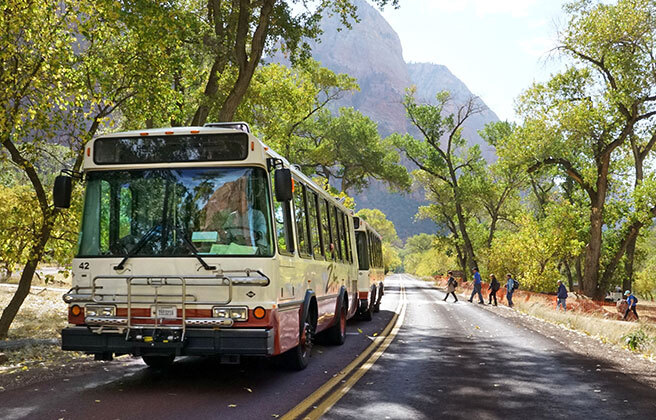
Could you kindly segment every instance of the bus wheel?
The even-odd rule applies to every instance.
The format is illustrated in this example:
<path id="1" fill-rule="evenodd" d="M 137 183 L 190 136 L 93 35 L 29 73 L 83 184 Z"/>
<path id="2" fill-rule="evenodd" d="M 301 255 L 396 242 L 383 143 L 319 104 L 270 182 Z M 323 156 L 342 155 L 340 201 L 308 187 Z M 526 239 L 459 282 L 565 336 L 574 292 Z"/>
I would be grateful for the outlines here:
<path id="1" fill-rule="evenodd" d="M 382 298 L 383 294 L 383 284 L 379 285 L 377 293 L 377 299 L 373 309 L 373 312 L 378 313 L 380 310 L 380 305 Z"/>
<path id="2" fill-rule="evenodd" d="M 343 303 L 338 314 L 336 314 L 337 318 L 335 324 L 327 331 L 327 335 L 329 340 L 331 344 L 337 345 L 341 345 L 345 342 L 346 334 L 346 327 L 347 309 Z"/>
<path id="3" fill-rule="evenodd" d="M 171 366 L 175 358 L 175 355 L 142 355 L 143 362 L 151 368 L 160 369 L 167 368 Z"/>
<path id="4" fill-rule="evenodd" d="M 370 294 L 370 298 L 366 311 L 362 313 L 362 319 L 366 321 L 371 321 L 373 317 L 373 313 L 375 304 L 376 296 L 375 290 L 374 288 Z"/>
<path id="5" fill-rule="evenodd" d="M 310 312 L 308 312 L 304 320 L 303 325 L 300 331 L 299 342 L 297 346 L 286 353 L 287 363 L 289 367 L 295 370 L 302 370 L 306 368 L 309 363 L 315 332 L 315 327 L 312 322 Z"/>

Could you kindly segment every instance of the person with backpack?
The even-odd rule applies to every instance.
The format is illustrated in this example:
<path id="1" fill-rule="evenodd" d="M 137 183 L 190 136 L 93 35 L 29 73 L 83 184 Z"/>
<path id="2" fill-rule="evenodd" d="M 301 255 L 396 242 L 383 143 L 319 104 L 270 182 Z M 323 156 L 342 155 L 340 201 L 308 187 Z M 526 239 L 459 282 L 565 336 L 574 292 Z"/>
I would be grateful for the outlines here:
<path id="1" fill-rule="evenodd" d="M 472 303 L 473 299 L 476 294 L 478 294 L 479 300 L 479 304 L 484 304 L 484 300 L 481 292 L 482 288 L 482 281 L 480 273 L 479 273 L 477 268 L 473 268 L 474 287 L 472 293 L 470 297 L 469 302 Z"/>
<path id="2" fill-rule="evenodd" d="M 496 294 L 500 288 L 500 284 L 495 275 L 494 274 L 490 274 L 491 281 L 490 286 L 490 290 L 488 304 L 492 304 L 492 299 L 494 299 L 494 306 L 497 306 L 497 299 Z"/>
<path id="3" fill-rule="evenodd" d="M 442 300 L 446 301 L 449 295 L 449 294 L 453 295 L 456 303 L 458 300 L 455 294 L 455 290 L 458 285 L 458 284 L 454 277 L 453 278 L 453 273 L 452 271 L 448 271 L 449 278 L 448 280 L 447 287 L 447 291 L 444 299 Z"/>
<path id="4" fill-rule="evenodd" d="M 638 300 L 631 292 L 630 290 L 626 290 L 624 294 L 626 296 L 627 308 L 624 315 L 623 320 L 626 320 L 629 313 L 631 310 L 635 315 L 637 320 L 638 319 L 639 319 L 636 309 L 637 304 Z"/>
<path id="5" fill-rule="evenodd" d="M 512 296 L 515 290 L 519 287 L 519 283 L 515 280 L 513 279 L 511 274 L 509 272 L 507 275 L 507 294 L 508 306 L 512 308 L 514 305 L 512 301 Z"/>
<path id="6" fill-rule="evenodd" d="M 558 310 L 558 308 L 562 306 L 564 312 L 566 312 L 566 300 L 568 296 L 567 290 L 561 280 L 558 280 L 557 285 L 558 285 L 557 298 L 557 305 L 556 310 Z"/>

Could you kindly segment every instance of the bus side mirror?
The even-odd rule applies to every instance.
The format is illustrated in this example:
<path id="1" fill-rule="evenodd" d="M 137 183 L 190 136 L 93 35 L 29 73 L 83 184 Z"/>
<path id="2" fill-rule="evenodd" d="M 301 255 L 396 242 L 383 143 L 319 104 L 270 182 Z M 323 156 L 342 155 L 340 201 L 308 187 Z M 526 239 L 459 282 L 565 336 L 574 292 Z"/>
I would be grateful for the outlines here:
<path id="1" fill-rule="evenodd" d="M 286 168 L 282 168 L 275 171 L 275 194 L 277 202 L 286 202 L 291 200 L 293 196 L 293 183 L 290 169 Z"/>
<path id="2" fill-rule="evenodd" d="M 56 177 L 53 190 L 53 200 L 55 208 L 68 208 L 70 207 L 72 188 L 72 178 L 64 175 L 60 175 Z"/>

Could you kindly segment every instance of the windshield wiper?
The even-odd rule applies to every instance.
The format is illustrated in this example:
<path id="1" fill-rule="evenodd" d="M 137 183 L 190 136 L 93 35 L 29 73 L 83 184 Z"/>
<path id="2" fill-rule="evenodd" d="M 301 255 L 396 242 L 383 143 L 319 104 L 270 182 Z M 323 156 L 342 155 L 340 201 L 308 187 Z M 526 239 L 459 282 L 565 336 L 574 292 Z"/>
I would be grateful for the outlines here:
<path id="1" fill-rule="evenodd" d="M 207 264 L 204 260 L 198 253 L 196 248 L 193 244 L 187 237 L 184 232 L 179 229 L 178 228 L 178 233 L 182 237 L 183 241 L 187 246 L 192 253 L 198 260 L 201 264 L 205 270 L 210 271 L 215 270 L 217 266 L 211 266 Z"/>
<path id="2" fill-rule="evenodd" d="M 127 260 L 132 257 L 144 247 L 154 236 L 159 226 L 161 225 L 157 224 L 152 227 L 142 238 L 135 246 L 134 248 L 129 251 L 127 255 L 123 258 L 119 264 L 114 267 L 115 270 L 124 270 L 124 265 Z"/>

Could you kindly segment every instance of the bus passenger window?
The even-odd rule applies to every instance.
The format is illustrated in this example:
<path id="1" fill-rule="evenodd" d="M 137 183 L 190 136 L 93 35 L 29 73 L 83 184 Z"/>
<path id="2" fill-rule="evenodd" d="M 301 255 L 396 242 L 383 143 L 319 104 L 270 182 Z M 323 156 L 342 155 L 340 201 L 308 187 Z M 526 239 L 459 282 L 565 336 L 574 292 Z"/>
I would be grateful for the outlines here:
<path id="1" fill-rule="evenodd" d="M 322 244 L 321 246 L 319 227 L 317 205 L 317 194 L 308 189 L 306 195 L 308 207 L 309 215 L 308 213 L 309 218 L 310 234 L 314 257 L 317 258 L 323 259 Z"/>
<path id="2" fill-rule="evenodd" d="M 346 229 L 344 215 L 338 208 L 337 215 L 339 220 L 340 234 L 340 243 L 344 262 L 348 262 L 349 258 L 348 257 L 348 251 L 346 243 Z"/>
<path id="3" fill-rule="evenodd" d="M 345 260 L 351 263 L 352 261 L 352 253 L 350 243 L 350 229 L 348 216 L 347 216 L 342 213 L 341 218 L 342 216 L 342 222 L 344 242 L 344 246 Z"/>
<path id="4" fill-rule="evenodd" d="M 295 180 L 296 186 L 294 193 L 294 202 L 297 237 L 299 254 L 307 256 L 311 254 L 310 244 L 308 234 L 308 229 L 307 216 L 305 204 L 305 187 L 299 182 Z"/>
<path id="5" fill-rule="evenodd" d="M 333 253 L 330 248 L 330 244 L 332 243 L 330 229 L 328 205 L 325 199 L 320 199 L 320 215 L 322 236 L 323 242 L 324 254 L 327 260 L 333 260 L 334 258 Z"/>
<path id="6" fill-rule="evenodd" d="M 281 203 L 276 200 L 274 195 L 273 199 L 274 207 L 275 229 L 279 252 L 284 253 L 292 253 L 294 249 L 293 242 L 293 236 L 291 226 L 291 221 L 289 207 L 289 202 Z M 275 192 L 275 178 L 272 172 L 271 181 Z"/>
<path id="7" fill-rule="evenodd" d="M 333 217 L 332 218 L 333 223 L 332 226 L 332 230 L 335 248 L 336 260 L 342 260 L 342 255 L 340 243 L 340 233 L 339 235 L 340 226 L 339 228 L 338 210 L 336 207 L 332 207 L 331 213 Z"/>

